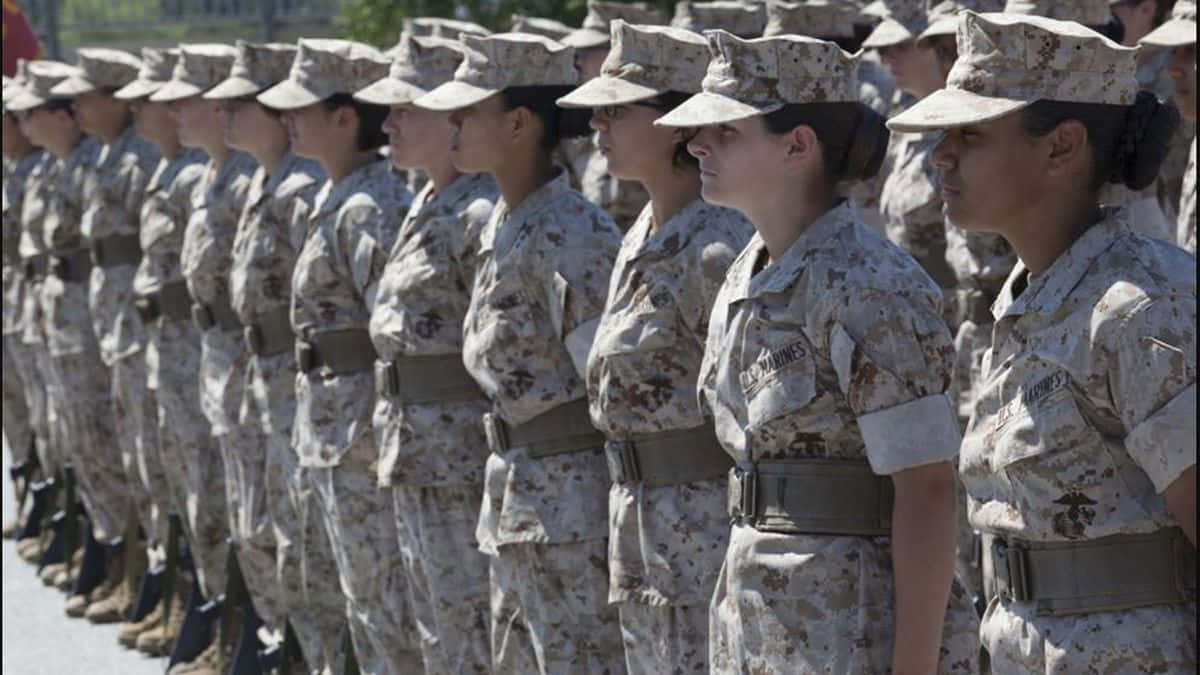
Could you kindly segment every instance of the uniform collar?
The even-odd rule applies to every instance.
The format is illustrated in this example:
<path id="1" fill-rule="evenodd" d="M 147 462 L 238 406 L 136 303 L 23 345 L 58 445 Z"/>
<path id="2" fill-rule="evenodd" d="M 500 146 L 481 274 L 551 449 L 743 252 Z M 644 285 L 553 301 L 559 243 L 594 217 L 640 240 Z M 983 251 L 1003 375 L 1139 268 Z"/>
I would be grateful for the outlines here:
<path id="1" fill-rule="evenodd" d="M 315 201 L 318 205 L 314 210 L 312 218 L 317 219 L 330 212 L 336 212 L 347 198 L 359 190 L 364 182 L 376 180 L 386 180 L 381 174 L 390 173 L 390 161 L 382 155 L 354 169 L 334 186 L 328 179 Z M 393 175 L 389 180 L 397 180 Z"/>
<path id="2" fill-rule="evenodd" d="M 766 247 L 757 233 L 745 253 L 751 255 L 748 260 L 743 261 L 751 277 L 746 286 L 746 297 L 752 297 L 767 293 L 781 292 L 791 286 L 808 263 L 810 252 L 824 245 L 841 229 L 851 225 L 855 222 L 855 211 L 849 200 L 844 200 L 823 214 L 807 227 L 781 257 L 754 276 L 753 269 L 759 256 Z"/>
<path id="3" fill-rule="evenodd" d="M 696 222 L 702 218 L 705 211 L 711 208 L 716 208 L 697 198 L 686 205 L 653 232 L 649 231 L 653 218 L 652 205 L 648 202 L 631 229 L 632 242 L 637 246 L 630 258 L 631 260 L 652 254 L 668 258 L 674 256 L 686 247 L 691 238 L 696 232 Z"/>
<path id="4" fill-rule="evenodd" d="M 498 213 L 502 214 L 502 219 L 514 221 L 519 221 L 527 217 L 537 210 L 543 204 L 571 190 L 568 173 L 562 166 L 556 166 L 554 176 L 547 182 L 530 193 L 516 208 L 509 211 L 509 207 L 502 197 L 498 200 L 496 207 Z"/>
<path id="5" fill-rule="evenodd" d="M 1058 309 L 1092 267 L 1098 256 L 1108 249 L 1121 237 L 1131 232 L 1126 211 L 1120 207 L 1104 207 L 1102 218 L 1087 230 L 1039 276 L 1028 275 L 1028 268 L 1019 260 L 1001 290 L 992 308 L 993 316 L 998 319 L 1006 315 L 1021 315 L 1028 312 L 1051 313 Z M 1028 276 L 1028 286 L 1014 300 L 1012 287 L 1018 280 Z"/>

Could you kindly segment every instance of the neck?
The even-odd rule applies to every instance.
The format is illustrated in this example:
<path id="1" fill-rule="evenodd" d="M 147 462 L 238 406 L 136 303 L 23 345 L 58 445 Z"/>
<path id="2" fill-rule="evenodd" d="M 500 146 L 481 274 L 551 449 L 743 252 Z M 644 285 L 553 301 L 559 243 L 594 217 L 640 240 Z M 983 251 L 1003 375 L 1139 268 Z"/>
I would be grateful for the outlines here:
<path id="1" fill-rule="evenodd" d="M 762 238 L 767 248 L 771 261 L 778 260 L 813 222 L 833 206 L 835 197 L 830 189 L 807 190 L 796 186 L 790 189 L 768 191 L 767 196 L 748 208 L 742 210 Z"/>
<path id="2" fill-rule="evenodd" d="M 450 185 L 462 175 L 454 166 L 448 153 L 441 153 L 434 162 L 428 166 L 420 168 L 427 176 L 434 187 L 435 193 L 439 193 Z"/>
<path id="3" fill-rule="evenodd" d="M 255 158 L 259 164 L 264 169 L 267 176 L 273 175 L 281 163 L 287 151 L 288 147 L 286 142 L 282 144 L 274 144 L 268 148 L 251 150 L 250 152 Z"/>
<path id="4" fill-rule="evenodd" d="M 1026 212 L 1032 214 L 1017 226 L 1003 233 L 1017 255 L 1033 275 L 1041 275 L 1094 223 L 1100 219 L 1101 215 L 1094 199 L 1080 203 L 1058 205 L 1041 205 Z"/>
<path id="5" fill-rule="evenodd" d="M 84 138 L 84 134 L 79 129 L 74 129 L 47 145 L 47 149 L 60 160 L 66 158 Z"/>
<path id="6" fill-rule="evenodd" d="M 182 147 L 176 135 L 172 135 L 168 138 L 160 139 L 154 141 L 155 146 L 157 147 L 161 155 L 168 160 L 173 160 L 179 156 L 182 152 Z"/>
<path id="7" fill-rule="evenodd" d="M 5 142 L 4 153 L 11 161 L 20 161 L 29 155 L 36 147 L 22 135 L 13 135 L 16 137 Z"/>
<path id="8" fill-rule="evenodd" d="M 223 141 L 206 144 L 204 148 L 214 167 L 219 168 L 223 166 L 229 157 L 230 153 L 230 149 Z"/>
<path id="9" fill-rule="evenodd" d="M 331 182 L 335 184 L 339 182 L 355 170 L 374 160 L 379 155 L 375 149 L 363 151 L 352 151 L 341 153 L 334 157 L 324 158 L 321 162 L 326 173 Z"/>
<path id="10" fill-rule="evenodd" d="M 499 170 L 492 173 L 498 188 L 509 209 L 514 209 L 536 190 L 552 179 L 554 168 L 550 154 L 539 150 L 530 156 L 515 158 Z"/>
<path id="11" fill-rule="evenodd" d="M 641 181 L 649 195 L 653 218 L 651 229 L 656 231 L 689 204 L 699 198 L 701 193 L 701 183 L 698 171 L 690 167 L 682 169 L 670 166 L 656 177 L 648 177 Z"/>
<path id="12" fill-rule="evenodd" d="M 128 128 L 131 122 L 131 118 L 128 112 L 124 113 L 104 122 L 96 134 L 105 145 L 111 144 Z"/>

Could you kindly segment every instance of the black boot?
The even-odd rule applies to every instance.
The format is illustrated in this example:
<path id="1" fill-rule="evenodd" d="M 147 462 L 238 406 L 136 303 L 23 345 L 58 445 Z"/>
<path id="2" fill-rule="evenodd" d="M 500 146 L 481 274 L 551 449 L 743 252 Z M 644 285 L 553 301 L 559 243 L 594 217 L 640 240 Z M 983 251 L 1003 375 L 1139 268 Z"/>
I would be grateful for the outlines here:
<path id="1" fill-rule="evenodd" d="M 32 502 L 28 515 L 17 537 L 18 540 L 37 537 L 41 534 L 44 519 L 49 512 L 55 485 L 55 481 L 51 478 L 31 484 L 28 491 Z"/>
<path id="2" fill-rule="evenodd" d="M 212 642 L 222 606 L 222 598 L 205 601 L 198 579 L 198 575 L 195 575 L 182 626 L 169 660 L 168 669 L 178 663 L 190 662 L 196 659 Z"/>
<path id="3" fill-rule="evenodd" d="M 297 638 L 291 624 L 285 620 L 284 638 L 283 642 L 258 651 L 257 655 L 260 670 L 265 674 L 274 671 L 281 675 L 289 675 L 293 672 L 300 673 L 306 673 L 304 657 Z"/>
<path id="4" fill-rule="evenodd" d="M 240 630 L 227 675 L 261 675 L 265 672 L 270 672 L 262 669 L 258 656 L 262 644 L 258 637 L 258 630 L 263 626 L 263 622 L 255 610 L 248 594 L 243 598 Z"/>
<path id="5" fill-rule="evenodd" d="M 106 574 L 107 555 L 105 548 L 93 535 L 89 530 L 79 571 L 71 591 L 71 595 L 82 595 L 86 596 L 104 581 Z"/>
<path id="6" fill-rule="evenodd" d="M 50 565 L 64 562 L 67 536 L 67 513 L 61 509 L 50 518 L 49 526 L 51 539 L 38 563 L 39 573 Z"/>
<path id="7" fill-rule="evenodd" d="M 148 569 L 142 577 L 129 621 L 134 624 L 145 618 L 158 604 L 163 596 L 164 581 L 166 574 L 166 565 Z"/>

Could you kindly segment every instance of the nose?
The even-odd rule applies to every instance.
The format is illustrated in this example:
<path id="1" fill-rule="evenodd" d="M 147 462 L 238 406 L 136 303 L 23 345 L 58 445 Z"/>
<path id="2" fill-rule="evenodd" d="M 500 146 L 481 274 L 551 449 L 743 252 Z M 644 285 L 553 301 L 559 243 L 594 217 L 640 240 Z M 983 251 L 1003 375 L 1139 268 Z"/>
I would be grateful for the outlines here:
<path id="1" fill-rule="evenodd" d="M 687 143 L 688 152 L 694 157 L 698 159 L 703 159 L 711 154 L 711 148 L 709 136 L 711 134 L 714 127 L 708 126 L 697 129 L 695 133 Z"/>
<path id="2" fill-rule="evenodd" d="M 385 118 L 381 126 L 381 130 L 386 134 L 395 134 L 398 112 L 396 108 L 392 108 L 389 113 Z"/>
<path id="3" fill-rule="evenodd" d="M 602 113 L 600 109 L 594 109 L 590 118 L 589 123 L 590 128 L 596 131 L 607 131 L 609 128 L 609 119 Z"/>
<path id="4" fill-rule="evenodd" d="M 944 171 L 951 169 L 956 165 L 957 135 L 953 130 L 946 133 L 934 148 L 931 154 L 931 161 L 935 168 L 939 170 Z"/>

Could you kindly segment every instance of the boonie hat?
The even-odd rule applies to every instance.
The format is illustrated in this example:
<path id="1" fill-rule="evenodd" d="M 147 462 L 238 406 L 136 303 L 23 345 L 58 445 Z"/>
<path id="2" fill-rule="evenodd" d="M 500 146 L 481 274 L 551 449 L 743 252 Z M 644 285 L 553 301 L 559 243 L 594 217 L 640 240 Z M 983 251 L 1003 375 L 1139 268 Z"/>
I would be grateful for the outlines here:
<path id="1" fill-rule="evenodd" d="M 580 49 L 584 49 L 602 46 L 610 42 L 610 23 L 617 18 L 632 24 L 661 24 L 665 19 L 658 10 L 644 3 L 632 3 L 610 2 L 598 0 L 590 0 L 587 4 L 588 11 L 581 28 L 573 31 L 560 41 L 564 44 Z"/>
<path id="2" fill-rule="evenodd" d="M 921 131 L 990 121 L 1026 107 L 1041 99 L 1098 104 L 1127 105 L 1134 103 L 1139 87 L 1135 77 L 1137 48 L 1123 47 L 1079 23 L 1034 16 L 1002 13 L 978 14 L 969 10 L 963 12 L 956 37 L 958 56 L 948 76 L 946 87 L 931 94 L 888 122 L 889 129 L 902 132 Z"/>
<path id="3" fill-rule="evenodd" d="M 354 41 L 333 39 L 309 39 L 301 38 L 288 77 L 258 95 L 257 100 L 264 105 L 280 110 L 297 109 L 316 103 L 336 94 L 352 94 L 388 74 L 389 63 L 385 56 L 374 47 Z"/>
<path id="4" fill-rule="evenodd" d="M 928 19 L 923 3 L 918 0 L 890 0 L 885 3 L 879 3 L 884 14 L 882 19 L 862 43 L 863 49 L 880 49 L 900 44 L 919 35 L 928 26 Z"/>
<path id="5" fill-rule="evenodd" d="M 854 38 L 854 25 L 859 14 L 859 9 L 847 0 L 811 0 L 807 2 L 771 2 L 766 7 L 766 25 L 762 33 L 764 37 L 787 34 L 804 35 L 823 38 Z"/>
<path id="6" fill-rule="evenodd" d="M 353 98 L 369 103 L 391 106 L 410 103 L 439 85 L 451 80 L 463 54 L 461 42 L 437 37 L 421 37 L 406 35 L 396 47 L 391 66 L 387 75 L 355 93 Z"/>
<path id="7" fill-rule="evenodd" d="M 227 77 L 238 52 L 232 45 L 211 43 L 180 45 L 179 59 L 176 63 L 170 80 L 150 96 L 150 101 L 163 102 L 178 100 L 201 94 L 215 86 Z"/>
<path id="8" fill-rule="evenodd" d="M 518 14 L 513 14 L 511 32 L 524 33 L 539 35 L 560 41 L 570 34 L 574 29 L 554 19 L 539 17 L 530 17 Z"/>
<path id="9" fill-rule="evenodd" d="M 681 1 L 676 4 L 674 16 L 670 23 L 671 26 L 688 29 L 698 33 L 712 29 L 721 29 L 744 38 L 752 38 L 761 36 L 766 24 L 766 11 L 764 5 L 732 1 L 694 2 Z"/>
<path id="10" fill-rule="evenodd" d="M 8 110 L 16 112 L 35 109 L 53 99 L 65 97 L 54 94 L 50 91 L 59 83 L 77 72 L 75 67 L 58 61 L 48 60 L 37 60 L 28 62 L 25 81 L 7 101 L 6 106 Z"/>
<path id="11" fill-rule="evenodd" d="M 169 48 L 142 47 L 141 52 L 141 66 L 135 79 L 114 93 L 115 98 L 130 100 L 149 96 L 166 84 L 171 78 L 173 70 L 179 58 L 179 48 Z"/>
<path id="12" fill-rule="evenodd" d="M 286 78 L 297 50 L 294 45 L 279 43 L 254 43 L 238 40 L 236 44 L 237 54 L 228 77 L 203 95 L 204 99 L 227 99 L 244 97 L 259 93 Z"/>
<path id="13" fill-rule="evenodd" d="M 1174 47 L 1197 43 L 1196 3 L 1189 0 L 1179 0 L 1175 5 L 1168 20 L 1142 38 L 1138 43 L 1155 47 Z"/>
<path id="14" fill-rule="evenodd" d="M 711 59 L 702 82 L 702 91 L 654 122 L 659 126 L 689 127 L 723 123 L 771 113 L 787 105 L 824 102 L 853 102 L 858 100 L 857 57 L 844 51 L 836 43 L 804 36 L 784 35 L 746 40 L 722 30 L 706 31 Z"/>
<path id="15" fill-rule="evenodd" d="M 962 11 L 969 8 L 960 3 L 953 0 L 943 0 L 930 8 L 928 15 L 928 25 L 917 37 L 918 43 L 931 38 L 943 35 L 956 35 L 959 15 Z"/>
<path id="16" fill-rule="evenodd" d="M 78 50 L 77 72 L 55 86 L 51 93 L 60 96 L 75 96 L 100 88 L 118 90 L 135 80 L 141 67 L 140 59 L 122 50 L 96 47 L 85 47 Z"/>
<path id="17" fill-rule="evenodd" d="M 6 112 L 8 108 L 8 102 L 22 90 L 28 78 L 28 67 L 29 61 L 23 58 L 18 57 L 13 77 L 3 76 L 3 80 L 2 99 Z"/>
<path id="18" fill-rule="evenodd" d="M 418 17 L 405 19 L 403 33 L 415 36 L 433 36 L 457 40 L 464 34 L 483 36 L 491 34 L 490 30 L 473 22 L 437 17 Z"/>
<path id="19" fill-rule="evenodd" d="M 507 88 L 525 86 L 568 86 L 576 84 L 579 77 L 574 62 L 574 49 L 542 36 L 519 33 L 505 33 L 484 37 L 463 36 L 465 57 L 456 70 L 452 81 L 443 84 L 415 101 L 415 105 L 432 110 L 455 110 L 475 104 Z"/>
<path id="20" fill-rule="evenodd" d="M 557 101 L 558 106 L 569 108 L 590 108 L 630 103 L 651 98 L 668 91 L 674 91 L 691 94 L 699 92 L 709 58 L 708 42 L 703 36 L 683 29 L 664 26 L 637 26 L 616 18 L 612 23 L 612 48 L 602 65 L 600 75 L 588 81 Z"/>
<path id="21" fill-rule="evenodd" d="M 1117 3 L 1113 0 L 1007 0 L 1003 9 L 1003 13 L 1026 14 L 1067 21 L 1075 21 L 1086 26 L 1099 26 L 1108 23 L 1112 15 L 1110 6 Z"/>

